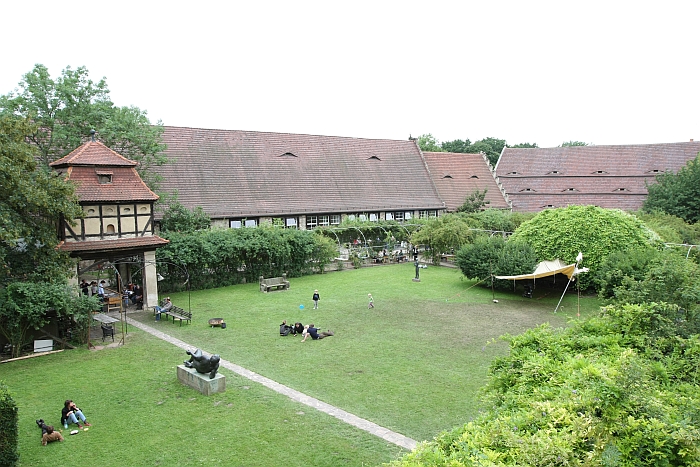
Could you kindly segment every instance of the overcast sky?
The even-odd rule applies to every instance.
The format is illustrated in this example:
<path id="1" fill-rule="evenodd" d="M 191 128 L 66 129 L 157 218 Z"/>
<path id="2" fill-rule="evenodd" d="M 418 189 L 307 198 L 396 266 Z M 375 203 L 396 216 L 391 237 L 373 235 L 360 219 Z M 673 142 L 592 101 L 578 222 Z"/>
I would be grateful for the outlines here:
<path id="1" fill-rule="evenodd" d="M 4 1 L 0 5 L 2 15 L 0 73 L 0 95 L 14 90 L 21 79 L 37 62 L 46 65 L 55 79 L 66 66 L 86 66 L 94 82 L 105 76 L 115 105 L 133 105 L 147 111 L 151 121 L 176 126 L 392 139 L 431 133 L 440 141 L 497 137 L 513 144 L 528 142 L 547 148 L 572 139 L 600 145 L 679 142 L 700 138 L 699 1 L 420 1 L 189 1 Z"/>

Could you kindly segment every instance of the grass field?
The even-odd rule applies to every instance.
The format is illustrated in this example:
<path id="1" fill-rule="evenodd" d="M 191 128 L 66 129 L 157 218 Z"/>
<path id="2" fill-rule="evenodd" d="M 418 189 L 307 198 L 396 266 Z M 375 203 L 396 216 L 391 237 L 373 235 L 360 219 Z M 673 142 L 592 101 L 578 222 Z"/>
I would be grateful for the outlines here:
<path id="1" fill-rule="evenodd" d="M 175 337 L 316 398 L 420 441 L 476 417 L 480 408 L 478 393 L 493 358 L 507 351 L 506 344 L 496 338 L 505 333 L 515 334 L 545 322 L 561 327 L 579 311 L 575 292 L 565 298 L 562 309 L 553 313 L 561 292 L 537 289 L 532 300 L 496 291 L 494 304 L 491 291 L 462 280 L 458 270 L 443 267 L 421 270 L 421 282 L 413 282 L 414 270 L 411 263 L 351 270 L 292 279 L 290 291 L 261 294 L 255 284 L 171 295 L 175 304 L 187 309 L 190 299 L 194 320 L 190 326 L 154 321 L 151 312 L 129 315 Z M 71 456 L 70 446 L 78 446 L 76 463 L 86 459 L 101 465 L 315 465 L 375 465 L 394 459 L 402 449 L 224 370 L 228 391 L 207 398 L 179 384 L 174 368 L 188 357 L 182 350 L 131 327 L 124 347 L 94 352 L 78 350 L 0 365 L 0 379 L 9 385 L 19 405 L 22 466 L 56 464 L 55 448 Z M 42 417 L 57 424 L 59 411 L 65 398 L 73 398 L 85 411 L 94 425 L 89 432 L 68 438 L 62 446 L 41 447 L 34 419 Z M 335 337 L 302 343 L 300 336 L 279 337 L 281 320 L 307 322 L 336 332 Z M 579 305 L 582 318 L 597 311 L 599 304 L 595 298 L 582 298 Z M 224 317 L 227 329 L 208 327 L 208 318 Z M 320 310 L 313 310 L 312 290 L 320 289 Z M 373 293 L 376 308 L 367 310 L 367 293 Z"/>

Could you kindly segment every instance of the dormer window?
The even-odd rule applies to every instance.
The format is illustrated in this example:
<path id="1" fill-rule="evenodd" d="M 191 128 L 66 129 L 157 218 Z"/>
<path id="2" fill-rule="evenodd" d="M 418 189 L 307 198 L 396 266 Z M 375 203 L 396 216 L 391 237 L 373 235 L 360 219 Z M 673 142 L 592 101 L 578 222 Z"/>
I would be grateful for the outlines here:
<path id="1" fill-rule="evenodd" d="M 568 188 L 564 190 L 561 191 L 566 192 L 578 192 L 578 190 L 574 188 Z"/>
<path id="2" fill-rule="evenodd" d="M 535 192 L 537 191 L 531 188 L 525 188 L 519 191 L 522 192 Z"/>
<path id="3" fill-rule="evenodd" d="M 469 178 L 476 179 L 480 178 L 476 175 L 473 175 Z"/>
<path id="4" fill-rule="evenodd" d="M 630 190 L 626 188 L 618 188 L 612 191 L 616 192 L 629 192 Z"/>
<path id="5" fill-rule="evenodd" d="M 662 172 L 658 169 L 653 169 L 648 171 L 645 173 L 654 174 L 658 174 Z"/>
<path id="6" fill-rule="evenodd" d="M 594 174 L 607 174 L 609 173 L 603 170 L 598 170 L 591 173 Z"/>
<path id="7" fill-rule="evenodd" d="M 554 170 L 549 172 L 548 171 L 547 175 L 554 175 L 561 174 L 561 172 L 557 170 Z"/>
<path id="8" fill-rule="evenodd" d="M 280 157 L 297 157 L 296 155 L 290 152 L 285 152 L 285 153 L 279 156 Z"/>
<path id="9" fill-rule="evenodd" d="M 112 174 L 110 173 L 100 173 L 98 174 L 97 175 L 99 184 L 111 184 L 112 182 Z"/>
<path id="10" fill-rule="evenodd" d="M 453 178 L 450 174 L 446 174 L 441 178 L 446 179 L 453 179 Z"/>
<path id="11" fill-rule="evenodd" d="M 507 173 L 507 175 L 518 175 L 521 174 L 516 171 L 512 171 L 512 172 Z"/>
<path id="12" fill-rule="evenodd" d="M 370 156 L 367 160 L 372 160 L 381 161 L 381 160 L 378 156 L 374 155 Z"/>

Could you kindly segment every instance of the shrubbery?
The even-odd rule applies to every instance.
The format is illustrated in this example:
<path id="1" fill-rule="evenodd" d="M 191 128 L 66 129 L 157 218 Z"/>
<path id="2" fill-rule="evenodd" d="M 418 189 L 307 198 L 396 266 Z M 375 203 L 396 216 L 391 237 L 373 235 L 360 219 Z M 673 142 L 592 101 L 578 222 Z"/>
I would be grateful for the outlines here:
<path id="1" fill-rule="evenodd" d="M 440 436 L 390 465 L 397 466 L 565 466 L 569 465 L 625 466 L 694 466 L 700 463 L 700 394 L 697 389 L 700 363 L 700 336 L 687 336 L 687 322 L 678 319 L 678 307 L 665 304 L 646 304 L 604 308 L 600 317 L 574 323 L 569 329 L 555 330 L 545 325 L 515 337 L 507 337 L 511 348 L 510 354 L 494 361 L 489 382 L 485 390 L 488 410 L 479 418 Z"/>
<path id="2" fill-rule="evenodd" d="M 168 232 L 163 234 L 171 243 L 157 250 L 157 260 L 183 265 L 189 273 L 190 287 L 194 289 L 212 288 L 252 281 L 257 282 L 259 276 L 276 277 L 286 273 L 290 278 L 322 270 L 328 266 L 337 253 L 335 248 L 329 248 L 329 240 L 313 231 L 267 227 L 254 228 L 203 230 L 188 233 Z M 164 291 L 182 289 L 186 287 L 183 269 L 166 263 L 161 263 L 167 268 L 167 274 L 162 275 L 166 278 L 160 284 Z"/>
<path id="3" fill-rule="evenodd" d="M 509 275 L 528 274 L 533 271 L 537 263 L 534 250 L 526 243 L 514 241 L 506 241 L 502 236 L 491 236 L 481 235 L 471 244 L 464 246 L 457 252 L 455 261 L 466 278 L 482 280 L 489 278 L 491 274 L 496 275 Z M 512 282 L 504 280 L 494 280 L 494 287 L 506 290 L 512 288 Z M 490 286 L 492 282 L 488 281 L 483 284 Z"/>
<path id="4" fill-rule="evenodd" d="M 602 261 L 611 253 L 658 244 L 660 239 L 637 218 L 620 210 L 612 210 L 591 206 L 571 206 L 564 208 L 543 210 L 529 221 L 522 223 L 511 237 L 512 240 L 520 240 L 526 242 L 532 246 L 540 260 L 560 259 L 568 263 L 572 263 L 580 251 L 584 256 L 583 266 L 588 267 L 594 272 Z M 591 275 L 585 274 L 580 277 L 582 289 L 588 287 L 592 280 Z"/>
<path id="5" fill-rule="evenodd" d="M 18 412 L 16 404 L 11 396 L 7 387 L 4 383 L 0 382 L 0 467 L 13 467 L 18 465 L 19 458 L 18 439 Z"/>

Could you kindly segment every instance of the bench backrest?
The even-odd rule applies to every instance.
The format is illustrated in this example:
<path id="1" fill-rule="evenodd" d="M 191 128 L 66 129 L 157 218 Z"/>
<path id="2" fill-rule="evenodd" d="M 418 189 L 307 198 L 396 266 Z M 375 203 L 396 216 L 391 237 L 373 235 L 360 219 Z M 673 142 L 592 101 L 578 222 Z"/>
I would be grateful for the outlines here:
<path id="1" fill-rule="evenodd" d="M 279 285 L 283 285 L 288 283 L 286 276 L 284 273 L 282 277 L 275 277 L 266 279 L 261 276 L 260 275 L 259 282 L 260 280 L 260 285 L 272 286 Z"/>

